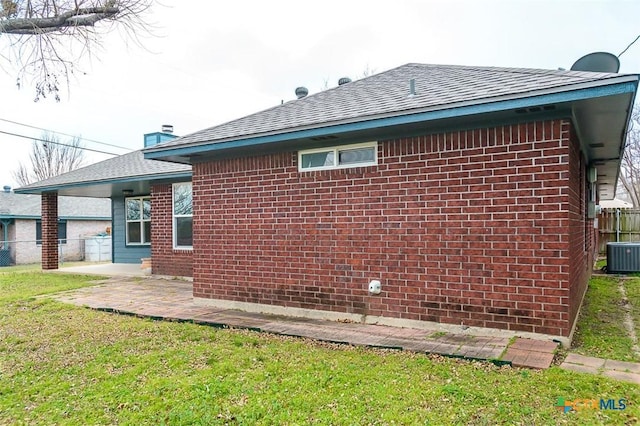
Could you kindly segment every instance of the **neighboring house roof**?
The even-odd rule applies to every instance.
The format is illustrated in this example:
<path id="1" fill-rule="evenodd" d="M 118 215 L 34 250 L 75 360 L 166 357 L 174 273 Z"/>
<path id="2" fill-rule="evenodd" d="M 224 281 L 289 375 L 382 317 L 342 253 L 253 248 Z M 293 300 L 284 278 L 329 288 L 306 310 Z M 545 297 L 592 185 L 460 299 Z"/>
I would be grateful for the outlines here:
<path id="1" fill-rule="evenodd" d="M 123 190 L 139 195 L 149 194 L 149 182 L 191 177 L 191 166 L 187 165 L 144 159 L 142 152 L 139 150 L 109 159 L 57 176 L 16 189 L 17 193 L 29 193 L 36 194 L 49 191 L 56 191 L 60 194 L 80 196 L 109 197 L 116 195 L 121 195 Z"/>
<path id="2" fill-rule="evenodd" d="M 258 149 L 290 149 L 353 142 L 390 137 L 486 126 L 486 121 L 503 122 L 531 121 L 561 116 L 573 119 L 591 162 L 601 170 L 601 198 L 613 198 L 621 148 L 638 82 L 638 75 L 552 70 L 419 64 L 411 63 L 394 69 L 302 98 L 232 121 L 166 142 L 144 150 L 145 158 L 188 163 L 217 155 L 220 151 L 235 151 L 240 155 L 250 155 Z"/>
<path id="3" fill-rule="evenodd" d="M 58 204 L 58 215 L 60 219 L 75 220 L 111 220 L 111 203 L 109 199 L 93 198 L 65 197 L 60 197 Z M 41 197 L 37 195 L 19 194 L 11 192 L 0 192 L 0 218 L 5 219 L 41 219 Z"/>

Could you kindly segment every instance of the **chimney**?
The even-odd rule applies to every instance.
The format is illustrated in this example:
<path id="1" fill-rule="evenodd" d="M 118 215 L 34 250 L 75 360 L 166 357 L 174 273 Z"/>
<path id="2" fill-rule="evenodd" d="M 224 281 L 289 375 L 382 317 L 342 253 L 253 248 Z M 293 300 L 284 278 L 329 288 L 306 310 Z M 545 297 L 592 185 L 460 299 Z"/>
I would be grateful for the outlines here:
<path id="1" fill-rule="evenodd" d="M 173 134 L 173 125 L 163 124 L 161 127 L 161 132 L 156 132 L 144 134 L 144 148 L 148 148 L 156 145 L 163 142 L 177 138 L 177 136 Z"/>

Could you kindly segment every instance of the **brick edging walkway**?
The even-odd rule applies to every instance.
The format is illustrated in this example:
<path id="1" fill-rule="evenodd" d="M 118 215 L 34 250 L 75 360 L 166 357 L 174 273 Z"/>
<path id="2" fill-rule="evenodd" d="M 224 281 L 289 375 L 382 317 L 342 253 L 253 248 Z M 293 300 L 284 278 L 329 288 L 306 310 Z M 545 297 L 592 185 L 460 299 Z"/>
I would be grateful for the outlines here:
<path id="1" fill-rule="evenodd" d="M 506 361 L 510 361 L 514 366 L 541 369 L 549 368 L 553 361 L 558 343 L 550 341 L 546 341 L 518 338 L 508 348 L 502 359 Z"/>
<path id="2" fill-rule="evenodd" d="M 570 352 L 560 366 L 562 369 L 604 376 L 619 380 L 640 384 L 640 364 L 585 356 Z"/>

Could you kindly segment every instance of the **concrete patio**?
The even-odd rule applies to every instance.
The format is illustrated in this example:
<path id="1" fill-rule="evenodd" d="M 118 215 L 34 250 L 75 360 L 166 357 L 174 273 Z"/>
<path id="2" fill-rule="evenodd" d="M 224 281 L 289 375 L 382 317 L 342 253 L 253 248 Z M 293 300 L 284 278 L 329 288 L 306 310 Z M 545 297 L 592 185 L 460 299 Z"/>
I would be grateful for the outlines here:
<path id="1" fill-rule="evenodd" d="M 93 286 L 47 296 L 60 301 L 112 313 L 150 318 L 155 320 L 182 321 L 222 328 L 237 328 L 282 335 L 299 337 L 335 343 L 427 353 L 473 360 L 488 361 L 501 365 L 539 369 L 549 368 L 553 362 L 558 344 L 552 341 L 518 337 L 513 338 L 444 332 L 438 328 L 428 329 L 401 328 L 388 326 L 287 317 L 200 306 L 193 301 L 191 278 L 184 279 L 150 276 L 137 265 L 108 263 L 62 268 L 54 272 L 91 274 L 111 277 Z M 559 366 L 563 369 L 603 376 L 640 385 L 640 364 L 588 357 L 570 352 Z"/>
<path id="2" fill-rule="evenodd" d="M 66 266 L 62 264 L 59 269 L 50 271 L 53 272 L 74 273 L 94 275 L 115 276 L 125 276 L 129 277 L 140 276 L 140 277 L 150 275 L 142 269 L 140 264 L 114 263 L 87 263 L 89 264 L 79 266 L 75 263 L 74 266 Z"/>
<path id="3" fill-rule="evenodd" d="M 482 336 L 444 332 L 436 328 L 430 329 L 399 328 L 389 326 L 288 317 L 201 306 L 195 304 L 192 295 L 192 283 L 188 280 L 162 278 L 145 276 L 140 271 L 140 265 L 103 264 L 60 269 L 59 272 L 108 275 L 112 277 L 93 286 L 49 296 L 60 301 L 103 311 L 169 321 L 183 321 L 223 328 L 238 328 L 289 336 L 294 336 L 335 343 L 402 350 L 492 362 L 522 367 L 541 369 L 549 367 L 553 361 L 557 343 L 549 341 L 519 338 Z"/>

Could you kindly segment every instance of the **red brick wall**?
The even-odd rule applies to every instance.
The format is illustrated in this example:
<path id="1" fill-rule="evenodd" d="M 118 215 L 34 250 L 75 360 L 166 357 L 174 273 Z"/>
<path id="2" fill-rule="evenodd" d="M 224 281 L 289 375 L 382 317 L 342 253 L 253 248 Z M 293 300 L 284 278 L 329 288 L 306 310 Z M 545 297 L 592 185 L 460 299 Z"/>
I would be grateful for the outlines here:
<path id="1" fill-rule="evenodd" d="M 379 141 L 379 166 L 298 173 L 296 151 L 194 164 L 194 296 L 284 306 L 509 329 L 568 336 L 575 308 L 568 305 L 585 286 L 569 267 L 570 249 L 569 229 L 582 220 L 569 214 L 577 211 L 568 187 L 570 174 L 569 159 L 574 160 L 576 144 L 571 145 L 569 121 L 550 121 L 384 141 Z M 383 292 L 372 297 L 366 290 L 370 279 L 381 279 Z M 572 258 L 574 267 L 582 267 L 580 258 Z"/>
<path id="2" fill-rule="evenodd" d="M 151 192 L 152 202 L 152 228 L 151 232 L 152 248 L 152 273 L 160 275 L 193 277 L 193 255 L 191 250 L 176 250 L 173 248 L 172 219 L 172 184 L 157 184 L 152 186 Z"/>
<path id="3" fill-rule="evenodd" d="M 58 269 L 58 263 L 59 259 L 58 252 L 58 193 L 43 193 L 41 197 L 42 237 L 42 270 Z"/>
<path id="4" fill-rule="evenodd" d="M 580 150 L 580 145 L 575 133 L 572 128 L 570 132 L 570 144 L 569 161 L 570 165 L 569 188 L 569 241 L 570 253 L 569 274 L 569 302 L 568 320 L 571 325 L 576 319 L 587 285 L 593 266 L 597 237 L 594 227 L 594 221 L 586 219 L 590 187 L 586 179 L 587 165 L 584 157 Z"/>

